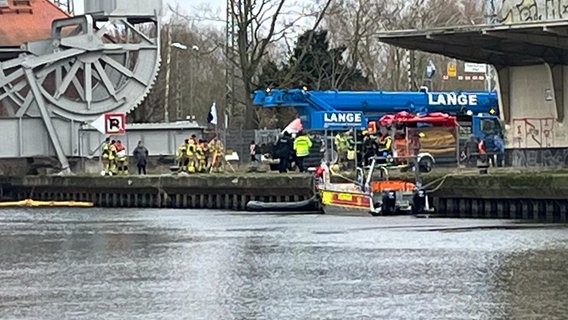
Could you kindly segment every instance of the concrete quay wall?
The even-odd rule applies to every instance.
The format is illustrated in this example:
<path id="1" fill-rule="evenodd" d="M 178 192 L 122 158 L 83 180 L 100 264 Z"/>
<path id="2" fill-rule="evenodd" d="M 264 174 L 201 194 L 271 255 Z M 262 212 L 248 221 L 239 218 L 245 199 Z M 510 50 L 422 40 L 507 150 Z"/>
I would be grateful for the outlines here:
<path id="1" fill-rule="evenodd" d="M 166 175 L 162 176 L 116 176 L 112 177 L 92 176 L 41 176 L 7 177 L 0 178 L 0 197 L 3 201 L 20 200 L 31 198 L 35 200 L 61 200 L 90 201 L 96 206 L 107 207 L 136 207 L 218 209 L 244 210 L 247 202 L 253 200 L 276 202 L 298 201 L 309 199 L 313 194 L 312 179 L 305 175 L 201 175 L 179 176 Z"/>
<path id="2" fill-rule="evenodd" d="M 437 177 L 431 176 L 423 180 L 426 184 L 430 183 L 429 189 L 433 191 L 431 195 L 433 203 L 437 210 L 437 215 L 448 217 L 482 218 L 537 220 L 556 222 L 568 222 L 568 173 L 558 172 L 528 172 L 526 173 L 509 173 L 481 175 L 455 175 L 444 177 Z"/>
<path id="3" fill-rule="evenodd" d="M 61 200 L 92 201 L 96 206 L 111 207 L 199 208 L 214 209 L 244 210 L 247 202 L 253 200 L 272 202 L 284 202 L 306 200 L 313 196 L 313 181 L 309 175 L 284 175 L 267 173 L 263 174 L 231 174 L 176 176 L 168 175 L 103 177 L 99 176 L 46 176 L 0 177 L 0 200 L 5 201 L 22 200 L 28 198 L 36 200 Z M 542 172 L 492 173 L 488 174 L 432 172 L 423 176 L 423 182 L 430 192 L 430 199 L 437 211 L 436 216 L 453 217 L 520 219 L 568 222 L 568 172 Z"/>

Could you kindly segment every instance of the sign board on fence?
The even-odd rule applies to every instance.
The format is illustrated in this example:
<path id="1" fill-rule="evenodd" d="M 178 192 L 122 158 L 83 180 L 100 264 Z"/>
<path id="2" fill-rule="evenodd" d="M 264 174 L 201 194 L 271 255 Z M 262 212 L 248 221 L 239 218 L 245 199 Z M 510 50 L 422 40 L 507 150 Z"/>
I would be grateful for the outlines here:
<path id="1" fill-rule="evenodd" d="M 125 131 L 126 121 L 126 113 L 117 112 L 115 113 L 105 113 L 90 124 L 100 132 L 104 134 L 111 135 L 117 135 L 124 134 L 126 130 Z"/>
<path id="2" fill-rule="evenodd" d="M 447 69 L 447 76 L 450 77 L 455 77 L 457 76 L 457 72 L 456 63 L 454 62 L 448 62 Z"/>
<path id="3" fill-rule="evenodd" d="M 467 73 L 486 73 L 487 67 L 487 65 L 485 64 L 473 63 L 465 63 L 464 66 L 464 72 Z"/>

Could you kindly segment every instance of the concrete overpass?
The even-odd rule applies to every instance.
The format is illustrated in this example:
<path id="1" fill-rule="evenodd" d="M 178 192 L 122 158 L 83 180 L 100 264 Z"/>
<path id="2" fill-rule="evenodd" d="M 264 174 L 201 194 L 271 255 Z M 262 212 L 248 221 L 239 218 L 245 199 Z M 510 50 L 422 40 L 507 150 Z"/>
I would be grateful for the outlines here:
<path id="1" fill-rule="evenodd" d="M 537 151 L 540 153 L 531 155 L 539 159 L 527 160 L 528 153 L 522 153 L 523 159 L 518 160 L 527 165 L 568 165 L 568 128 L 565 124 L 568 104 L 568 21 L 559 21 L 509 24 L 505 25 L 478 25 L 422 30 L 408 30 L 387 32 L 379 34 L 379 41 L 411 50 L 418 50 L 443 55 L 470 62 L 492 64 L 497 69 L 502 118 L 507 126 L 507 142 L 510 149 Z M 549 153 L 542 153 L 545 148 Z"/>

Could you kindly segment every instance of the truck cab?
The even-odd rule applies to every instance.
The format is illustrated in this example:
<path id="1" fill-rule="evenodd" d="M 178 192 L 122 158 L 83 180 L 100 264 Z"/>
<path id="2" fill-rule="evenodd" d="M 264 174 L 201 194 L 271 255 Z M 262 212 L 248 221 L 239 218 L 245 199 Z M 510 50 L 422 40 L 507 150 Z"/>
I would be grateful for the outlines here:
<path id="1" fill-rule="evenodd" d="M 487 115 L 479 114 L 481 115 L 472 116 L 471 132 L 476 138 L 481 139 L 488 135 L 498 135 L 502 139 L 504 138 L 503 134 L 503 130 L 500 119 L 498 117 L 491 115 Z"/>

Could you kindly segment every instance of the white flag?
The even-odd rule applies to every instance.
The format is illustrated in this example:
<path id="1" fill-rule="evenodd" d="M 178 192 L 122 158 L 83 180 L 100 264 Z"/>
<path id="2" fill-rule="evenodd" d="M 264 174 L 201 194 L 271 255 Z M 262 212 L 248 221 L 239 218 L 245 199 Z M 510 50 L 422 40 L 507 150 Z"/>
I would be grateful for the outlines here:
<path id="1" fill-rule="evenodd" d="M 217 125 L 217 115 L 216 104 L 214 101 L 213 104 L 212 103 L 211 108 L 207 118 L 208 122 L 214 125 Z"/>

